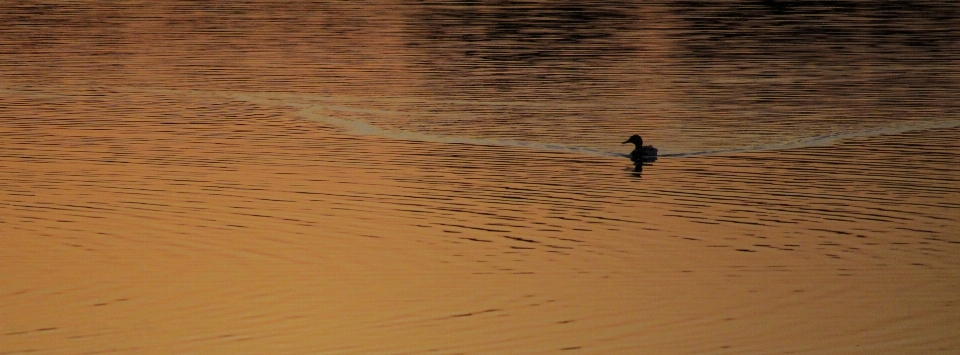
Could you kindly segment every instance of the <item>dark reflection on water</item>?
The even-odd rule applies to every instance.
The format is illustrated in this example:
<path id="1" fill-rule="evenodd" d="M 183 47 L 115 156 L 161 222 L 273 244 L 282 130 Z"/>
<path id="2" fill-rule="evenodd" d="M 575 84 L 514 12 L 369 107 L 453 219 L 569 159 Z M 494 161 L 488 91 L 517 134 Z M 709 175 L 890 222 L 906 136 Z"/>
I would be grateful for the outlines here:
<path id="1" fill-rule="evenodd" d="M 939 107 L 957 109 L 950 96 L 957 92 L 956 68 L 960 39 L 960 7 L 951 2 L 906 1 L 885 2 L 837 1 L 725 1 L 721 2 L 679 1 L 673 4 L 670 12 L 680 26 L 673 35 L 682 50 L 672 56 L 680 66 L 693 66 L 700 72 L 690 94 L 709 93 L 700 97 L 717 106 L 732 101 L 760 108 L 776 109 L 780 106 L 819 113 L 835 109 L 838 113 L 861 116 L 857 111 L 870 106 L 873 117 L 908 113 L 910 109 Z"/>
<path id="2" fill-rule="evenodd" d="M 952 2 L 754 1 L 679 1 L 641 2 L 603 1 L 584 5 L 571 2 L 521 1 L 422 1 L 407 14 L 408 46 L 417 51 L 409 65 L 422 76 L 424 88 L 437 98 L 460 98 L 477 101 L 542 102 L 551 106 L 474 107 L 467 103 L 427 108 L 435 116 L 402 128 L 444 134 L 465 134 L 490 138 L 535 140 L 612 150 L 605 137 L 631 130 L 647 132 L 671 153 L 740 149 L 771 149 L 785 144 L 795 146 L 835 134 L 864 135 L 866 131 L 884 130 L 901 131 L 951 123 L 959 108 L 954 98 L 960 90 L 957 69 L 960 65 L 960 7 Z"/>
<path id="3" fill-rule="evenodd" d="M 693 1 L 677 1 L 670 11 L 685 23 L 689 30 L 699 32 L 700 37 L 690 32 L 685 46 L 696 56 L 702 58 L 750 59 L 760 56 L 771 58 L 782 58 L 800 56 L 810 60 L 827 59 L 832 55 L 851 53 L 851 49 L 858 48 L 861 54 L 884 54 L 883 47 L 915 47 L 909 51 L 944 58 L 943 50 L 956 45 L 958 31 L 956 27 L 957 7 L 947 2 L 911 1 L 881 2 L 846 1 L 729 1 L 715 2 Z M 915 58 L 901 58 L 907 61 Z"/>
<path id="4" fill-rule="evenodd" d="M 602 76 L 602 69 L 628 60 L 642 46 L 641 42 L 624 40 L 622 36 L 635 30 L 640 20 L 634 2 L 605 0 L 586 3 L 574 1 L 423 1 L 408 19 L 412 36 L 409 46 L 423 49 L 424 55 L 415 62 L 429 69 L 430 82 L 439 82 L 454 95 L 467 95 L 507 93 L 529 99 L 564 98 L 582 100 L 591 98 L 583 91 L 608 90 L 624 84 Z"/>

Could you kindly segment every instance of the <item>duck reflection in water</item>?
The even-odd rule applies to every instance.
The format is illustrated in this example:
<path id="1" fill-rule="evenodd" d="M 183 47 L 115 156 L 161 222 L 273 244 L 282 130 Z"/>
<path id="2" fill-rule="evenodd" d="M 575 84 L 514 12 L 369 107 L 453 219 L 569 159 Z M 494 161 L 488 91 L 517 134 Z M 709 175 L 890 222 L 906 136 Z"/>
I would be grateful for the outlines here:
<path id="1" fill-rule="evenodd" d="M 643 146 L 643 141 L 641 136 L 635 134 L 621 144 L 632 143 L 635 145 L 635 149 L 626 156 L 632 160 L 635 166 L 634 172 L 641 172 L 644 163 L 651 163 L 657 161 L 657 154 L 658 150 L 652 146 Z"/>

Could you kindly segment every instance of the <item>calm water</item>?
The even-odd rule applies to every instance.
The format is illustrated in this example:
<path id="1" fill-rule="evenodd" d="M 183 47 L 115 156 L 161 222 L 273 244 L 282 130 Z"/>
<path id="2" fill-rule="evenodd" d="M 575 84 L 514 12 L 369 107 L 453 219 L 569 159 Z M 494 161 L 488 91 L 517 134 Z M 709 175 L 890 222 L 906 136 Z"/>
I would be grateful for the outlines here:
<path id="1" fill-rule="evenodd" d="M 51 4 L 15 0 L 0 8 L 0 250 L 0 320 L 0 354 L 102 352 L 301 353 L 643 353 L 955 353 L 959 350 L 960 220 L 960 6 L 948 1 L 860 2 L 702 1 L 544 1 L 156 2 Z M 620 142 L 637 132 L 666 157 L 634 174 Z"/>

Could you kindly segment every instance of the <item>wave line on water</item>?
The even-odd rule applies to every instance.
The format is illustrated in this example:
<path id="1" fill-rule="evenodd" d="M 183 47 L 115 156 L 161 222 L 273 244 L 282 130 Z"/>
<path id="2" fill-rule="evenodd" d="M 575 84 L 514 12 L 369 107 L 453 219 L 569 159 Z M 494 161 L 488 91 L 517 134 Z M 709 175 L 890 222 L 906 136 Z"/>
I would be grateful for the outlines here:
<path id="1" fill-rule="evenodd" d="M 783 142 L 755 146 L 687 152 L 661 154 L 662 157 L 683 157 L 702 156 L 735 153 L 769 151 L 830 146 L 849 139 L 904 133 L 914 131 L 937 129 L 948 129 L 960 127 L 960 119 L 951 121 L 917 122 L 910 124 L 896 126 L 874 127 L 855 131 L 835 132 Z"/>
<path id="2" fill-rule="evenodd" d="M 295 113 L 300 117 L 331 124 L 342 128 L 353 134 L 378 136 L 388 138 L 404 140 L 441 143 L 483 145 L 494 146 L 522 147 L 543 150 L 561 151 L 602 156 L 625 156 L 624 154 L 604 151 L 596 149 L 581 147 L 573 147 L 559 144 L 524 141 L 439 135 L 412 131 L 401 131 L 391 130 L 376 126 L 364 121 L 343 119 L 321 114 L 316 111 L 331 109 L 321 105 L 312 105 Z"/>
<path id="3" fill-rule="evenodd" d="M 326 123 L 340 128 L 352 134 L 377 136 L 394 139 L 429 142 L 494 146 L 519 147 L 542 150 L 574 153 L 608 157 L 627 157 L 627 154 L 586 147 L 579 147 L 556 143 L 444 135 L 405 130 L 388 129 L 362 120 L 345 119 L 323 114 L 318 111 L 351 112 L 360 112 L 382 114 L 389 114 L 391 111 L 349 106 L 347 102 L 360 101 L 379 101 L 375 98 L 349 98 L 345 101 L 341 98 L 294 93 L 226 91 L 131 87 L 115 87 L 119 91 L 147 92 L 196 96 L 203 95 L 224 98 L 230 98 L 261 105 L 286 107 L 298 109 L 294 114 L 302 118 Z M 819 147 L 834 145 L 841 141 L 855 138 L 876 136 L 934 129 L 947 129 L 960 127 L 960 118 L 942 121 L 926 121 L 867 128 L 859 130 L 833 132 L 810 137 L 804 137 L 782 142 L 749 146 L 687 151 L 672 151 L 668 148 L 661 150 L 660 157 L 687 157 Z M 73 93 L 49 92 L 45 90 L 20 90 L 9 88 L 0 88 L 0 92 L 34 95 L 82 96 L 82 93 Z"/>
<path id="4" fill-rule="evenodd" d="M 296 113 L 299 117 L 325 122 L 345 129 L 350 133 L 362 135 L 372 135 L 395 139 L 430 142 L 522 147 L 544 150 L 560 151 L 611 157 L 630 157 L 626 154 L 583 147 L 574 147 L 561 144 L 526 141 L 439 135 L 412 131 L 400 131 L 387 129 L 359 120 L 350 120 L 338 118 L 316 112 L 324 109 L 338 112 L 337 108 L 324 105 L 312 105 Z M 856 131 L 836 132 L 782 142 L 762 145 L 682 152 L 665 152 L 659 157 L 688 157 L 751 152 L 769 151 L 829 146 L 848 139 L 906 133 L 905 132 L 935 129 L 947 129 L 960 127 L 960 119 L 951 121 L 920 122 L 904 125 L 880 127 L 874 127 Z"/>

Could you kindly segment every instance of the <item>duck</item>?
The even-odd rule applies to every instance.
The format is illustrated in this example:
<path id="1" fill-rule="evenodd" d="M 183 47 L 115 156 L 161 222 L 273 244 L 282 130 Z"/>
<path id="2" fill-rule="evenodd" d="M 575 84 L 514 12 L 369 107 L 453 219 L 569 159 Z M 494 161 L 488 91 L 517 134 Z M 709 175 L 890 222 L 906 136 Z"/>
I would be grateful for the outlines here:
<path id="1" fill-rule="evenodd" d="M 643 146 L 643 141 L 641 136 L 634 134 L 621 144 L 632 143 L 635 145 L 635 149 L 627 156 L 636 164 L 641 164 L 645 162 L 651 162 L 656 161 L 658 149 L 650 145 L 646 146 Z"/>

